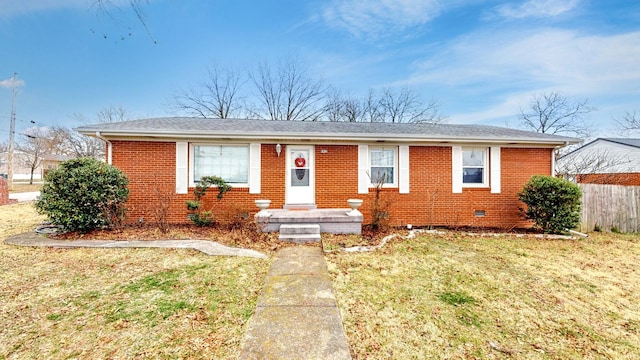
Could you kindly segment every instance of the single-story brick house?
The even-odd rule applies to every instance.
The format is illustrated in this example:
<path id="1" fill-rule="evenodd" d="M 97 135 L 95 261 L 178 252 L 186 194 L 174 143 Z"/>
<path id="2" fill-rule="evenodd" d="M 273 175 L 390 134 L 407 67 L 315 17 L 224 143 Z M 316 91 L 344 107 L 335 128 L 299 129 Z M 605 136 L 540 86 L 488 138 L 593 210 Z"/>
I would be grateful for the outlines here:
<path id="1" fill-rule="evenodd" d="M 347 208 L 347 199 L 357 198 L 365 200 L 361 208 L 365 223 L 369 222 L 375 189 L 372 179 L 384 180 L 381 194 L 389 204 L 388 213 L 391 225 L 414 225 L 475 226 L 508 228 L 529 226 L 520 216 L 518 194 L 530 177 L 537 174 L 553 175 L 555 149 L 566 145 L 577 143 L 578 139 L 490 126 L 473 125 L 318 122 L 185 118 L 174 117 L 147 119 L 83 126 L 75 129 L 81 133 L 107 140 L 107 161 L 122 170 L 130 180 L 129 220 L 151 219 L 159 190 L 172 193 L 169 220 L 178 223 L 187 221 L 186 200 L 193 199 L 193 189 L 200 176 L 219 175 L 234 187 L 218 203 L 213 192 L 207 194 L 208 203 L 220 217 L 235 212 L 257 213 L 254 200 L 271 199 L 271 208 L 310 206 L 320 208 Z"/>

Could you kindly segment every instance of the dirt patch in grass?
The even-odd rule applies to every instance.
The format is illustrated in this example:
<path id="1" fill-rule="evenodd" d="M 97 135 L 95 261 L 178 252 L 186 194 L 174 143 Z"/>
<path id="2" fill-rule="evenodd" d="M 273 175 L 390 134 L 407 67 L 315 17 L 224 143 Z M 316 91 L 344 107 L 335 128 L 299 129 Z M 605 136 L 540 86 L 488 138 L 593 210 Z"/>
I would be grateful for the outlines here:
<path id="1" fill-rule="evenodd" d="M 237 359 L 246 323 L 253 313 L 259 292 L 271 261 L 251 258 L 213 257 L 189 250 L 145 249 L 62 249 L 19 247 L 0 244 L 0 296 L 2 303 L 0 310 L 0 358 L 210 358 Z M 13 234 L 30 231 L 43 219 L 37 216 L 31 204 L 0 206 L 0 235 L 2 239 Z"/>
<path id="2" fill-rule="evenodd" d="M 596 234 L 582 240 L 553 240 L 532 238 L 496 237 L 480 238 L 451 233 L 444 236 L 422 235 L 412 239 L 394 239 L 379 252 L 348 254 L 339 252 L 326 255 L 353 356 L 357 359 L 423 358 L 484 359 L 508 358 L 547 359 L 573 359 L 592 358 L 630 359 L 640 358 L 640 309 L 637 305 L 640 288 L 640 271 L 637 266 L 640 255 L 640 237 L 635 235 Z"/>

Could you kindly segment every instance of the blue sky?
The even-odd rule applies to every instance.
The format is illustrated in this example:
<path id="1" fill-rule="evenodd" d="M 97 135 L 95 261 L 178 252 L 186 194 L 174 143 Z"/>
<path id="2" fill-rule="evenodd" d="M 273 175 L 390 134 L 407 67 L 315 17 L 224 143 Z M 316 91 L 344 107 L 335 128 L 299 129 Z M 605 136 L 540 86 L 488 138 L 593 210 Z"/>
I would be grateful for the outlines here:
<path id="1" fill-rule="evenodd" d="M 522 0 L 518 1 L 478 0 L 363 0 L 293 1 L 150 0 L 142 5 L 149 34 L 123 0 L 114 0 L 113 17 L 99 13 L 89 0 L 0 0 L 0 142 L 8 137 L 11 97 L 10 78 L 16 71 L 20 80 L 16 115 L 18 133 L 32 124 L 78 126 L 73 114 L 84 114 L 90 121 L 104 107 L 121 106 L 134 118 L 172 115 L 166 105 L 177 90 L 198 84 L 206 74 L 206 66 L 252 68 L 261 62 L 274 63 L 293 56 L 317 77 L 351 95 L 362 96 L 370 89 L 408 85 L 426 101 L 436 99 L 451 123 L 469 123 L 519 127 L 517 117 L 520 107 L 526 107 L 532 95 L 552 91 L 588 101 L 599 109 L 589 116 L 598 129 L 594 136 L 618 136 L 613 119 L 640 108 L 640 2 L 633 0 Z"/>

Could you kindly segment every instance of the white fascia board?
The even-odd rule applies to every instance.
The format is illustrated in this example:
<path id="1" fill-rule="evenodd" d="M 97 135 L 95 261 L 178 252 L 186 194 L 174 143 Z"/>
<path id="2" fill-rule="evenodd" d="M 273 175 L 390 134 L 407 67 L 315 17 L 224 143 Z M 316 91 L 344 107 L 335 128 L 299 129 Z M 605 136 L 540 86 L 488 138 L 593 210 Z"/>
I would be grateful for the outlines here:
<path id="1" fill-rule="evenodd" d="M 485 138 L 443 137 L 439 138 L 426 136 L 422 137 L 414 134 L 401 135 L 385 134 L 339 135 L 332 133 L 316 133 L 312 134 L 306 133 L 268 133 L 250 134 L 246 133 L 238 134 L 208 134 L 200 132 L 186 132 L 178 134 L 164 131 L 148 132 L 105 131 L 101 131 L 102 136 L 111 140 L 126 140 L 167 141 L 182 139 L 196 140 L 200 139 L 221 140 L 243 140 L 248 141 L 273 139 L 280 142 L 291 141 L 338 141 L 361 142 L 391 143 L 396 142 L 418 144 L 422 143 L 437 144 L 448 146 L 458 143 L 463 144 L 486 144 L 542 146 L 563 146 L 577 142 L 543 139 L 532 139 L 512 138 L 508 139 L 498 138 Z M 82 131 L 81 134 L 93 136 L 96 132 L 90 131 Z"/>

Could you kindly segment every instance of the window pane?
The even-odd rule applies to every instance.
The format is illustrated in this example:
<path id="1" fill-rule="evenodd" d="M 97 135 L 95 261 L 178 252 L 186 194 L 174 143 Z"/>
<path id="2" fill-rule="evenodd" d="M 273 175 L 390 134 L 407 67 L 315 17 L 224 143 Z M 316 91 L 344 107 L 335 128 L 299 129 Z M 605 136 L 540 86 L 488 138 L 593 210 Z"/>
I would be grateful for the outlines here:
<path id="1" fill-rule="evenodd" d="M 289 170 L 291 171 L 291 186 L 309 186 L 309 169 L 297 168 Z"/>
<path id="2" fill-rule="evenodd" d="M 484 169 L 482 168 L 464 168 L 463 171 L 463 183 L 468 184 L 482 184 L 483 182 L 483 175 Z"/>
<path id="3" fill-rule="evenodd" d="M 194 179 L 196 183 L 204 176 L 218 176 L 230 183 L 248 183 L 249 153 L 249 149 L 245 146 L 194 146 Z"/>
<path id="4" fill-rule="evenodd" d="M 376 166 L 385 167 L 394 166 L 394 150 L 380 149 L 378 150 L 371 150 L 371 167 Z"/>
<path id="5" fill-rule="evenodd" d="M 394 167 L 371 167 L 371 183 L 374 184 L 380 183 L 382 181 L 386 184 L 392 184 L 394 180 Z"/>
<path id="6" fill-rule="evenodd" d="M 484 150 L 464 150 L 463 153 L 463 166 L 484 166 L 484 159 L 485 157 Z"/>

